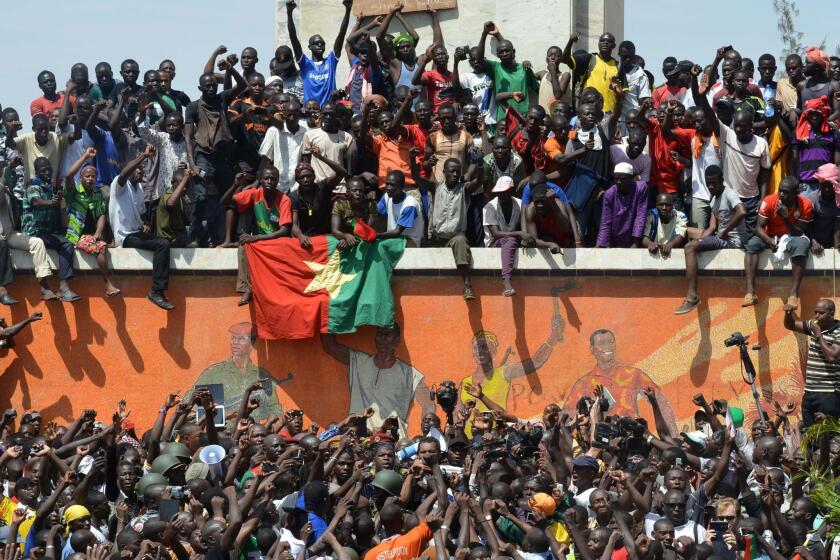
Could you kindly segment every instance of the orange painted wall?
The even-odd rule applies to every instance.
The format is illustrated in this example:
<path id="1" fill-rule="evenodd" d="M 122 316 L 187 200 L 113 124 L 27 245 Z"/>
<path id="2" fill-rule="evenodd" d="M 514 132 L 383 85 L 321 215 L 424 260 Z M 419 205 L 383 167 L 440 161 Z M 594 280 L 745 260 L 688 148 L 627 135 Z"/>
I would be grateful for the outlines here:
<path id="1" fill-rule="evenodd" d="M 513 381 L 507 406 L 521 417 L 537 416 L 546 402 L 562 402 L 573 383 L 594 366 L 588 338 L 595 329 L 606 328 L 616 333 L 617 362 L 643 370 L 661 387 L 682 429 L 694 411 L 690 398 L 698 391 L 739 404 L 754 416 L 749 387 L 742 382 L 737 352 L 723 347 L 723 339 L 737 329 L 763 345 L 753 356 L 764 397 L 798 401 L 801 393 L 801 357 L 805 339 L 784 331 L 782 306 L 788 278 L 760 279 L 761 304 L 753 309 L 741 309 L 742 280 L 738 278 L 702 278 L 700 312 L 677 317 L 672 314 L 684 295 L 684 280 L 678 277 L 518 277 L 518 297 L 503 298 L 500 280 L 486 277 L 474 279 L 479 298 L 469 305 L 461 299 L 457 278 L 398 276 L 393 283 L 404 335 L 396 355 L 422 372 L 429 386 L 445 379 L 459 381 L 474 369 L 471 346 L 472 334 L 482 328 L 494 332 L 499 340 L 498 363 L 509 349 L 508 364 L 532 356 L 547 337 L 554 311 L 552 288 L 563 288 L 557 307 L 565 322 L 563 341 L 556 345 L 546 364 L 534 374 Z M 101 282 L 95 277 L 80 278 L 75 286 L 85 299 L 73 305 L 38 302 L 34 281 L 23 277 L 12 292 L 26 302 L 3 313 L 12 324 L 36 309 L 44 310 L 44 319 L 18 337 L 18 347 L 1 359 L 0 408 L 40 409 L 45 416 L 69 420 L 84 408 L 94 407 L 106 421 L 119 398 L 127 398 L 133 419 L 142 430 L 149 426 L 168 391 L 189 389 L 206 366 L 230 357 L 228 326 L 251 319 L 248 308 L 238 308 L 231 277 L 174 276 L 168 294 L 177 309 L 167 314 L 145 300 L 149 279 L 130 275 L 118 279 L 125 298 L 104 299 Z M 347 414 L 349 400 L 346 368 L 324 353 L 317 339 L 297 342 L 257 341 L 252 358 L 279 379 L 293 377 L 279 388 L 278 396 L 285 407 L 300 407 L 322 426 Z M 831 277 L 808 277 L 805 282 L 802 304 L 809 313 L 818 297 L 831 296 Z M 366 352 L 373 352 L 373 328 L 339 338 L 341 343 Z M 418 426 L 418 412 L 412 409 L 411 426 Z"/>

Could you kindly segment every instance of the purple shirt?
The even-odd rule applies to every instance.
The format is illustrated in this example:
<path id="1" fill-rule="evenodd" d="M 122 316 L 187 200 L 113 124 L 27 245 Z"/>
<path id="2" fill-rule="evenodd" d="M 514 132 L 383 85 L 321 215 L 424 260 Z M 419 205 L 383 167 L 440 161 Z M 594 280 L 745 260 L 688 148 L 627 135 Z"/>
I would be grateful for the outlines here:
<path id="1" fill-rule="evenodd" d="M 628 195 L 620 195 L 616 185 L 611 186 L 603 195 L 603 205 L 600 225 L 596 247 L 629 248 L 633 242 L 633 238 L 641 238 L 643 235 L 648 207 L 648 190 L 647 183 L 643 181 L 635 181 L 633 190 Z"/>

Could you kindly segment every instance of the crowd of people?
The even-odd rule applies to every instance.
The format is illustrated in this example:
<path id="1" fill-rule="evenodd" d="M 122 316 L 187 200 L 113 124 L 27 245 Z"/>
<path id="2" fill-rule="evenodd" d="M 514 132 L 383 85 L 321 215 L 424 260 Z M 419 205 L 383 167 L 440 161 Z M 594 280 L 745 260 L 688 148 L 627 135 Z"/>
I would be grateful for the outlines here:
<path id="1" fill-rule="evenodd" d="M 613 412 L 610 393 L 601 386 L 570 404 L 548 403 L 537 418 L 520 418 L 492 399 L 480 383 L 467 383 L 460 392 L 450 380 L 439 384 L 418 425 L 406 430 L 395 415 L 374 424 L 375 408 L 360 408 L 341 420 L 323 410 L 283 410 L 261 379 L 244 386 L 237 409 L 219 412 L 210 386 L 198 384 L 182 398 L 178 392 L 166 395 L 148 430 L 135 425 L 125 399 L 105 414 L 85 408 L 66 426 L 43 418 L 37 410 L 6 410 L 0 419 L 0 544 L 2 560 L 157 560 L 304 560 L 314 558 L 338 560 L 572 560 L 674 560 L 835 560 L 839 554 L 840 412 L 840 328 L 832 301 L 819 301 L 812 320 L 799 321 L 791 309 L 785 315 L 785 327 L 810 336 L 800 422 L 796 404 L 775 402 L 749 424 L 744 410 L 712 395 L 695 394 L 693 418 L 679 430 L 665 415 L 656 388 L 646 387 L 639 396 L 654 422 Z M 41 315 L 36 314 L 15 326 L 0 325 L 3 348 L 14 347 L 14 337 Z M 325 428 L 304 419 L 323 419 Z"/>
<path id="2" fill-rule="evenodd" d="M 722 249 L 743 249 L 746 274 L 744 307 L 759 302 L 754 280 L 760 253 L 769 250 L 775 259 L 789 257 L 794 275 L 786 306 L 795 310 L 807 255 L 838 246 L 837 212 L 840 82 L 840 61 L 815 48 L 786 57 L 778 82 L 776 57 L 763 53 L 756 64 L 730 45 L 709 51 L 709 61 L 691 61 L 668 57 L 661 63 L 665 82 L 658 85 L 633 44 L 603 33 L 595 53 L 576 48 L 578 35 L 547 49 L 544 69 L 517 59 L 514 44 L 493 22 L 485 23 L 476 47 L 447 50 L 436 10 L 428 10 L 433 32 L 432 45 L 422 45 L 398 2 L 385 16 L 358 19 L 350 30 L 352 0 L 344 0 L 345 12 L 333 44 L 314 34 L 303 48 L 294 23 L 295 1 L 287 1 L 289 45 L 279 46 L 264 69 L 254 47 L 232 55 L 221 45 L 211 54 L 199 78 L 197 100 L 172 86 L 177 71 L 172 59 L 144 72 L 132 58 L 121 61 L 118 81 L 108 61 L 95 64 L 93 82 L 84 63 L 74 64 L 61 92 L 54 72 L 44 69 L 36 78 L 43 95 L 31 102 L 32 132 L 24 132 L 16 108 L 2 109 L 0 220 L 0 285 L 14 280 L 8 248 L 30 251 L 43 299 L 78 300 L 71 286 L 76 250 L 96 256 L 107 297 L 120 294 L 108 275 L 109 247 L 130 247 L 154 252 L 153 282 L 148 298 L 163 309 L 173 308 L 165 296 L 171 247 L 240 247 L 238 291 L 245 306 L 252 298 L 244 246 L 282 237 L 296 238 L 303 247 L 311 247 L 311 236 L 335 235 L 342 249 L 371 241 L 356 234 L 361 223 L 379 238 L 403 237 L 411 247 L 449 247 L 463 279 L 463 297 L 475 299 L 470 279 L 471 247 L 499 247 L 505 296 L 515 295 L 512 279 L 518 248 L 540 248 L 554 253 L 573 247 L 646 248 L 653 257 L 668 258 L 674 248 L 684 247 L 689 288 L 677 314 L 691 312 L 700 302 L 697 287 L 698 252 Z M 59 290 L 50 287 L 51 268 L 45 249 L 58 251 Z M 351 65 L 346 79 L 336 76 L 343 54 Z M 16 303 L 5 287 L 0 287 L 0 304 Z"/>

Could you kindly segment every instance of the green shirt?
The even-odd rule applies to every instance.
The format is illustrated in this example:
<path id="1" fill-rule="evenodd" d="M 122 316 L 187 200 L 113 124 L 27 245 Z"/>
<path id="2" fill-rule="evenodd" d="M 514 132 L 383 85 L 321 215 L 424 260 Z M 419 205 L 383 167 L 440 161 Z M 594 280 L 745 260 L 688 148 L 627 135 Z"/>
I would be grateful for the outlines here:
<path id="1" fill-rule="evenodd" d="M 507 105 L 513 108 L 523 115 L 528 111 L 531 106 L 532 93 L 537 91 L 539 87 L 538 80 L 531 69 L 526 69 L 521 63 L 517 63 L 512 71 L 504 67 L 500 61 L 487 61 L 489 71 L 488 73 L 492 78 L 494 86 L 494 94 L 503 93 L 520 92 L 525 95 L 523 101 L 517 102 L 512 98 L 508 100 Z M 496 118 L 500 122 L 504 120 L 506 111 L 506 104 L 498 104 Z"/>
<path id="2" fill-rule="evenodd" d="M 186 220 L 183 195 L 180 197 L 175 205 L 171 208 L 167 206 L 167 201 L 171 198 L 173 191 L 172 187 L 163 194 L 158 203 L 156 214 L 156 235 L 167 240 L 171 243 L 182 240 L 186 227 Z"/>
<path id="3" fill-rule="evenodd" d="M 272 375 L 266 370 L 257 366 L 249 359 L 244 371 L 239 368 L 232 359 L 211 365 L 205 369 L 193 385 L 220 384 L 224 385 L 224 403 L 216 403 L 225 405 L 225 413 L 239 410 L 245 389 L 255 381 L 262 380 L 272 380 L 271 389 L 268 393 L 259 390 L 251 394 L 260 397 L 260 405 L 250 416 L 258 421 L 276 415 L 282 415 L 283 411 L 277 397 Z"/>
<path id="4" fill-rule="evenodd" d="M 100 185 L 95 185 L 89 194 L 81 183 L 76 183 L 74 187 L 66 188 L 64 194 L 69 221 L 65 239 L 74 244 L 77 242 L 86 229 L 93 230 L 96 226 L 95 222 L 106 213 L 105 199 Z M 92 224 L 87 223 L 88 219 L 93 220 Z"/>
<path id="5" fill-rule="evenodd" d="M 22 202 L 21 229 L 24 234 L 32 236 L 47 233 L 61 233 L 61 215 L 59 206 L 37 207 L 33 204 L 35 199 L 42 199 L 49 200 L 53 198 L 54 192 L 51 184 L 43 183 L 37 177 L 27 185 L 25 191 L 25 196 Z"/>

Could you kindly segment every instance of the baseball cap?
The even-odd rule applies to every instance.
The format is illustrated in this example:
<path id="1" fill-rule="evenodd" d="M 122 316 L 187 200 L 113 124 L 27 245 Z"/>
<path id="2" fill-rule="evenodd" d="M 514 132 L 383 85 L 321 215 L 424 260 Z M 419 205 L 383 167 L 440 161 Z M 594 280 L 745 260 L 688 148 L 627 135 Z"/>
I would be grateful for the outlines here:
<path id="1" fill-rule="evenodd" d="M 575 468 L 589 468 L 593 469 L 598 470 L 599 467 L 596 459 L 590 456 L 586 455 L 582 455 L 574 459 L 573 466 Z"/>
<path id="2" fill-rule="evenodd" d="M 718 105 L 722 104 L 727 106 L 730 108 L 734 109 L 734 103 L 731 98 L 732 97 L 726 96 L 721 96 L 714 104 Z"/>
<path id="3" fill-rule="evenodd" d="M 498 193 L 505 192 L 513 187 L 513 179 L 508 176 L 500 176 L 491 192 Z"/>
<path id="4" fill-rule="evenodd" d="M 536 493 L 528 500 L 528 506 L 534 511 L 539 511 L 548 517 L 552 516 L 556 512 L 557 505 L 553 497 L 545 493 Z"/>
<path id="5" fill-rule="evenodd" d="M 686 432 L 682 432 L 680 435 L 690 442 L 698 446 L 702 449 L 706 447 L 707 443 L 707 438 L 704 432 L 697 430 L 699 431 Z"/>
<path id="6" fill-rule="evenodd" d="M 277 72 L 284 72 L 294 65 L 294 56 L 291 48 L 287 46 L 279 46 L 275 52 L 276 64 L 276 68 Z"/>

